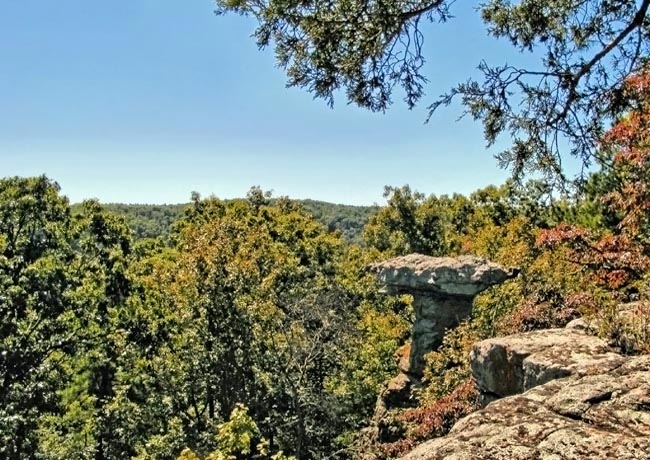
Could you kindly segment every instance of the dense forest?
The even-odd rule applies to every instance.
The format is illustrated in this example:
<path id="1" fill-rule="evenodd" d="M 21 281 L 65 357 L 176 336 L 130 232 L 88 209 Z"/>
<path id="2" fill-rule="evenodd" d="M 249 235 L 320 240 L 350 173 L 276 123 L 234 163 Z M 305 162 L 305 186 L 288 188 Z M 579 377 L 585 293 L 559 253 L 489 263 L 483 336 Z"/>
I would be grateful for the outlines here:
<path id="1" fill-rule="evenodd" d="M 132 231 L 136 240 L 147 238 L 161 238 L 166 240 L 172 232 L 172 225 L 181 218 L 189 204 L 168 204 L 158 205 L 109 203 L 101 205 L 106 212 L 123 217 Z M 295 200 L 302 205 L 305 211 L 326 227 L 330 231 L 338 230 L 347 241 L 360 243 L 363 228 L 372 214 L 379 208 L 375 206 L 357 206 L 329 203 L 321 201 L 306 199 L 307 200 Z M 82 213 L 83 204 L 77 203 L 71 206 L 72 213 Z"/>
<path id="2" fill-rule="evenodd" d="M 407 187 L 385 187 L 386 204 L 368 218 L 359 245 L 336 229 L 332 208 L 308 211 L 306 203 L 276 198 L 254 187 L 244 200 L 225 200 L 193 194 L 187 206 L 122 209 L 90 201 L 72 207 L 56 182 L 46 177 L 0 179 L 0 456 L 9 460 L 37 459 L 60 460 L 285 459 L 353 459 L 370 454 L 377 458 L 397 457 L 422 440 L 445 433 L 457 418 L 477 407 L 467 361 L 469 346 L 478 339 L 511 332 L 563 325 L 580 314 L 600 317 L 600 334 L 627 353 L 650 349 L 647 324 L 650 263 L 650 171 L 645 136 L 649 121 L 647 76 L 629 80 L 629 95 L 639 105 L 604 136 L 602 169 L 590 175 L 580 193 L 559 195 L 543 180 L 486 187 L 468 195 L 426 196 Z M 413 407 L 396 419 L 394 437 L 371 447 L 362 444 L 362 429 L 368 425 L 381 384 L 395 372 L 394 351 L 408 340 L 412 320 L 411 297 L 382 294 L 367 267 L 374 261 L 412 252 L 433 255 L 474 254 L 520 270 L 518 277 L 486 291 L 475 300 L 473 317 L 446 336 L 442 348 L 428 355 L 423 386 Z M 643 300 L 637 328 L 623 331 L 615 315 L 617 302 Z M 154 238 L 133 223 L 143 214 L 149 221 Z M 338 208 L 355 212 L 343 217 L 357 223 L 364 214 L 355 208 Z"/>

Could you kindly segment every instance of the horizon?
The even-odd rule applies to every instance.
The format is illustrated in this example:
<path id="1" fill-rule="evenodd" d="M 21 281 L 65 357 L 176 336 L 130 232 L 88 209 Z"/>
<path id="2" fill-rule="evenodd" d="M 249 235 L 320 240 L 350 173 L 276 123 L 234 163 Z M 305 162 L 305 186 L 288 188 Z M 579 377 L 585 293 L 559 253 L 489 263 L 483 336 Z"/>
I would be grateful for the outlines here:
<path id="1" fill-rule="evenodd" d="M 142 0 L 118 3 L 108 12 L 80 0 L 69 0 L 35 9 L 23 2 L 9 4 L 0 21 L 0 97 L 6 110 L 0 111 L 0 158 L 3 162 L 2 176 L 31 176 L 44 174 L 58 182 L 72 203 L 95 197 L 105 203 L 183 203 L 193 191 L 226 199 L 240 197 L 254 184 L 277 195 L 336 203 L 366 206 L 382 203 L 384 186 L 406 186 L 425 194 L 466 194 L 488 185 L 501 185 L 511 174 L 499 167 L 493 155 L 509 145 L 509 139 L 500 139 L 491 149 L 486 148 L 481 125 L 466 117 L 457 121 L 463 110 L 457 103 L 435 114 L 427 125 L 427 104 L 443 91 L 474 74 L 481 59 L 515 62 L 525 59 L 505 42 L 487 37 L 480 18 L 467 4 L 454 7 L 458 17 L 449 24 L 427 25 L 427 95 L 422 104 L 410 111 L 395 93 L 395 104 L 385 113 L 373 113 L 347 104 L 340 93 L 332 109 L 301 89 L 285 88 L 285 73 L 275 66 L 272 50 L 259 50 L 251 38 L 253 21 L 237 16 L 216 17 L 211 0 L 185 2 Z M 464 32 L 450 45 L 443 40 L 451 27 Z"/>
<path id="2" fill-rule="evenodd" d="M 486 150 L 481 125 L 466 118 L 456 122 L 461 110 L 457 105 L 440 112 L 425 126 L 427 101 L 473 72 L 483 56 L 514 57 L 507 44 L 481 39 L 485 34 L 479 17 L 464 6 L 456 9 L 464 15 L 451 25 L 466 32 L 454 48 L 435 47 L 437 37 L 450 31 L 448 24 L 432 24 L 427 39 L 429 76 L 428 97 L 420 106 L 410 112 L 395 93 L 395 105 L 383 115 L 347 105 L 340 94 L 333 109 L 300 89 L 285 87 L 285 74 L 275 67 L 272 50 L 259 51 L 250 36 L 254 22 L 237 16 L 216 17 L 210 0 L 184 2 L 142 0 L 116 3 L 109 11 L 80 0 L 68 0 L 35 8 L 27 2 L 9 3 L 0 19 L 0 96 L 5 110 L 0 111 L 0 176 L 30 176 L 44 174 L 57 181 L 72 203 L 94 197 L 105 203 L 178 203 L 188 199 L 192 190 L 225 198 L 242 197 L 253 184 L 281 195 L 355 205 L 370 205 L 383 202 L 383 187 L 408 185 L 424 194 L 467 193 L 486 185 L 502 183 L 510 175 L 498 167 L 493 155 L 507 144 L 501 143 L 491 150 Z"/>

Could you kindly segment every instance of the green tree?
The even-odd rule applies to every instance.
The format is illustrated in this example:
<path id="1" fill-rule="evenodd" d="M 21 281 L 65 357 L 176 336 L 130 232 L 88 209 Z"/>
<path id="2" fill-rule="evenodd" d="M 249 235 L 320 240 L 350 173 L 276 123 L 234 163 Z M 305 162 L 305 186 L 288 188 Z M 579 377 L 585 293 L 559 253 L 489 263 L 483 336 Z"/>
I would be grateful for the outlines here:
<path id="1" fill-rule="evenodd" d="M 36 426 L 41 412 L 56 410 L 58 401 L 56 392 L 60 384 L 60 357 L 72 352 L 77 344 L 77 333 L 84 323 L 79 322 L 83 306 L 75 301 L 73 293 L 78 283 L 71 266 L 76 258 L 70 243 L 72 224 L 67 200 L 59 195 L 59 186 L 45 177 L 23 178 L 0 179 L 0 457 L 13 460 L 34 458 L 37 447 Z"/>
<path id="2" fill-rule="evenodd" d="M 434 196 L 426 197 L 417 191 L 413 191 L 407 185 L 399 188 L 385 187 L 384 195 L 387 199 L 387 206 L 379 210 L 370 220 L 364 231 L 364 239 L 367 245 L 392 255 L 400 255 L 414 252 L 430 255 L 443 255 L 449 253 L 451 248 L 450 234 L 452 222 L 450 200 L 447 196 L 438 197 Z"/>
<path id="3" fill-rule="evenodd" d="M 119 337 L 127 332 L 120 323 L 120 310 L 124 307 L 131 290 L 131 283 L 127 275 L 131 245 L 130 231 L 122 219 L 106 213 L 96 201 L 84 202 L 82 212 L 75 217 L 71 235 L 77 259 L 69 266 L 79 281 L 77 289 L 72 294 L 78 303 L 83 304 L 83 329 L 77 332 L 78 348 L 65 361 L 67 385 L 61 393 L 62 401 L 59 413 L 44 415 L 40 428 L 41 456 L 50 459 L 67 459 L 71 458 L 103 460 L 122 458 L 132 452 L 131 443 L 134 437 L 124 435 L 120 421 L 116 420 L 116 414 L 120 409 L 116 401 L 121 396 L 117 382 L 125 344 Z M 84 426 L 81 431 L 76 426 Z"/>
<path id="4" fill-rule="evenodd" d="M 220 449 L 217 427 L 225 421 L 239 404 L 245 404 L 272 452 L 282 450 L 303 460 L 320 457 L 331 451 L 341 433 L 358 423 L 359 417 L 338 409 L 341 396 L 326 386 L 327 379 L 340 371 L 343 365 L 345 347 L 359 331 L 355 328 L 359 295 L 350 285 L 361 270 L 351 269 L 349 276 L 342 276 L 345 245 L 339 234 L 330 232 L 306 213 L 300 204 L 284 199 L 273 200 L 258 188 L 253 188 L 245 200 L 222 201 L 215 198 L 202 199 L 195 193 L 184 218 L 176 226 L 172 259 L 155 265 L 170 277 L 157 287 L 156 303 L 163 292 L 176 323 L 171 324 L 171 332 L 158 352 L 160 361 L 153 364 L 160 374 L 159 400 L 167 400 L 172 411 L 166 415 L 176 421 L 160 428 L 163 434 L 150 432 L 146 441 L 136 447 L 139 459 L 171 458 L 175 451 L 163 445 L 181 445 L 202 456 Z M 149 404 L 163 408 L 164 402 Z"/>

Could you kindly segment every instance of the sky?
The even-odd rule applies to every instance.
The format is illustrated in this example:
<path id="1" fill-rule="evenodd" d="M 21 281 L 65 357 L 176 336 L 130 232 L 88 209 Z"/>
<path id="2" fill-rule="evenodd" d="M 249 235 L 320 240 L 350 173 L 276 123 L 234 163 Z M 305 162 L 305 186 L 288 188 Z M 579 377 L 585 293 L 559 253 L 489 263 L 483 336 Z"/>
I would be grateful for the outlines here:
<path id="1" fill-rule="evenodd" d="M 333 109 L 303 90 L 286 87 L 286 76 L 275 65 L 272 49 L 259 51 L 251 36 L 256 23 L 235 15 L 215 16 L 212 0 L 114 0 L 107 2 L 80 0 L 0 0 L 0 177 L 46 174 L 61 185 L 62 192 L 74 202 L 93 197 L 105 202 L 170 203 L 187 202 L 192 191 L 224 198 L 243 197 L 251 186 L 258 185 L 274 194 L 352 204 L 384 203 L 382 187 L 408 185 L 426 194 L 467 193 L 485 185 L 502 183 L 508 176 L 492 157 L 505 143 L 486 151 L 481 125 L 469 119 L 457 120 L 462 111 L 457 105 L 439 112 L 425 125 L 427 102 L 471 75 L 482 58 L 494 64 L 518 58 L 506 44 L 487 37 L 478 15 L 470 5 L 458 5 L 452 22 L 428 26 L 425 43 L 427 94 L 421 106 L 410 112 L 399 99 L 386 114 L 374 113 L 349 105 L 339 96 Z"/>

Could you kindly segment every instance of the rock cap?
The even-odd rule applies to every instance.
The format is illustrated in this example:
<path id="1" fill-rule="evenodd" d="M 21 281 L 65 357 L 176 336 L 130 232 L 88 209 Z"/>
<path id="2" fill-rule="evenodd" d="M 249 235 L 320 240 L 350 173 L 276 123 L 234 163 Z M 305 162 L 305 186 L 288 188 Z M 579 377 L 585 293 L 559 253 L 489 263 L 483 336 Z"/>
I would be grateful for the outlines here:
<path id="1" fill-rule="evenodd" d="M 389 293 L 400 293 L 416 291 L 421 291 L 448 296 L 472 297 L 492 286 L 514 277 L 518 274 L 518 270 L 513 268 L 506 268 L 482 258 L 466 255 L 455 257 L 435 257 L 418 254 L 410 254 L 405 256 L 396 257 L 373 265 L 370 268 Z"/>

